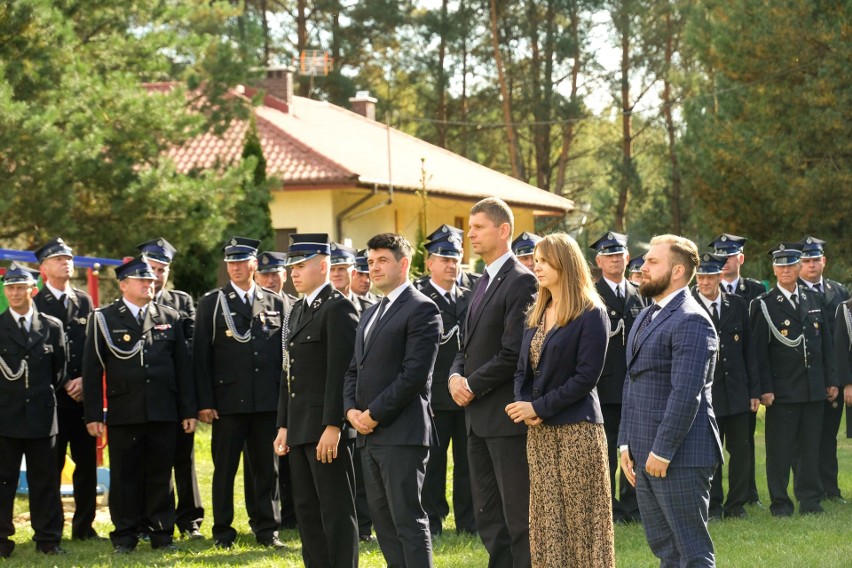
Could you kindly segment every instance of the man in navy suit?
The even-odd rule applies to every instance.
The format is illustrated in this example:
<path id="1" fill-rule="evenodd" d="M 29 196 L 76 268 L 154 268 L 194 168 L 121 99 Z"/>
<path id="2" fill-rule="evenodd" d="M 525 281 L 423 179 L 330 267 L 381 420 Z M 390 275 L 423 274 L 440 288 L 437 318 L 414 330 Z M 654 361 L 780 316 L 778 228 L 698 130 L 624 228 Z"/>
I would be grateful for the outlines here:
<path id="1" fill-rule="evenodd" d="M 463 344 L 450 371 L 449 390 L 454 402 L 465 408 L 468 439 L 468 453 L 477 531 L 489 554 L 489 568 L 522 568 L 530 566 L 529 525 L 529 500 L 530 488 L 526 446 L 527 427 L 507 419 L 504 408 L 514 401 L 514 375 L 518 364 L 527 308 L 535 299 L 537 281 L 533 274 L 516 259 L 510 249 L 514 218 L 511 210 L 505 202 L 494 197 L 481 200 L 471 209 L 469 236 L 474 250 L 486 263 L 485 272 L 473 288 L 463 331 Z"/>
<path id="2" fill-rule="evenodd" d="M 686 289 L 699 263 L 698 251 L 693 241 L 672 235 L 654 237 L 645 258 L 640 294 L 654 299 L 655 304 L 643 311 L 632 328 L 627 343 L 628 375 L 624 385 L 622 417 L 619 439 L 622 469 L 630 482 L 635 485 L 640 512 L 649 546 L 664 566 L 715 566 L 714 547 L 707 528 L 711 478 L 723 454 L 718 428 L 711 404 L 711 391 L 718 346 L 718 340 L 710 317 Z"/>
<path id="3" fill-rule="evenodd" d="M 346 418 L 357 431 L 369 506 L 378 541 L 388 566 L 412 568 L 433 567 L 433 556 L 428 517 L 422 505 L 421 496 L 430 446 L 437 444 L 430 406 L 430 386 L 441 335 L 441 317 L 435 303 L 413 287 L 407 278 L 413 250 L 402 236 L 386 233 L 374 236 L 367 243 L 370 272 L 374 284 L 385 294 L 380 303 L 366 309 L 357 328 L 354 355 L 344 380 L 344 408 Z"/>

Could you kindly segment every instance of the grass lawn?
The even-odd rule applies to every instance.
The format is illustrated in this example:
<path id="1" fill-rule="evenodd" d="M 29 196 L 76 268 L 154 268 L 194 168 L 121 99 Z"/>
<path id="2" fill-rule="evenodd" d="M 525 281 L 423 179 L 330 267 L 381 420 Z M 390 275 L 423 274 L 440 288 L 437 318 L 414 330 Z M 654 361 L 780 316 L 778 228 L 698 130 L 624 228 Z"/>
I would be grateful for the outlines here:
<path id="1" fill-rule="evenodd" d="M 258 547 L 249 529 L 244 509 L 240 506 L 242 499 L 238 498 L 235 526 L 240 534 L 234 549 L 227 551 L 213 549 L 209 534 L 213 516 L 209 509 L 212 473 L 209 427 L 204 427 L 196 438 L 199 481 L 208 516 L 202 529 L 208 540 L 178 543 L 180 551 L 164 554 L 151 550 L 149 545 L 141 542 L 135 553 L 125 557 L 113 557 L 109 542 L 91 544 L 64 541 L 62 545 L 68 552 L 68 556 L 47 558 L 36 553 L 29 524 L 21 524 L 15 537 L 18 546 L 11 560 L 0 563 L 6 566 L 179 566 L 214 566 L 235 565 L 257 567 L 301 566 L 300 541 L 296 531 L 286 531 L 280 537 L 288 546 L 285 551 L 273 552 Z M 852 565 L 852 503 L 845 505 L 825 503 L 825 515 L 773 519 L 767 509 L 749 507 L 749 519 L 718 522 L 711 525 L 711 532 L 716 546 L 717 562 L 720 567 L 846 567 Z M 488 564 L 485 551 L 478 539 L 456 536 L 450 529 L 435 545 L 435 567 L 476 568 Z M 616 559 L 619 567 L 650 567 L 659 565 L 648 549 L 641 526 L 617 526 L 616 531 Z M 852 440 L 845 439 L 845 423 L 839 436 L 840 486 L 846 498 L 852 497 Z M 758 486 L 762 501 L 769 504 L 764 473 L 763 424 L 759 419 L 757 436 L 758 454 Z M 372 543 L 361 547 L 360 566 L 372 568 L 385 566 L 379 547 Z M 15 509 L 16 516 L 28 510 L 27 499 L 18 497 Z M 112 525 L 104 521 L 96 526 L 101 535 L 107 536 Z M 238 473 L 236 495 L 242 495 L 242 475 Z M 65 537 L 70 536 L 70 527 L 66 524 Z M 453 527 L 452 518 L 444 526 Z"/>

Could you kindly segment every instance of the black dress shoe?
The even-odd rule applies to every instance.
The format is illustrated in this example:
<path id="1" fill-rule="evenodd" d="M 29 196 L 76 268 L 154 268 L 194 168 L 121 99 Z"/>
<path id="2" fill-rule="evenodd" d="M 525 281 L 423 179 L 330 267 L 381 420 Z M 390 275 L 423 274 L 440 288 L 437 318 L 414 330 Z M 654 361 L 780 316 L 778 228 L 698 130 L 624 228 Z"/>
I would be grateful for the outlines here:
<path id="1" fill-rule="evenodd" d="M 803 515 L 816 514 L 821 514 L 825 512 L 822 506 L 818 504 L 814 505 L 816 506 L 812 506 L 804 507 L 800 506 L 799 513 Z"/>
<path id="2" fill-rule="evenodd" d="M 273 537 L 269 539 L 258 540 L 257 542 L 262 546 L 267 548 L 280 549 L 284 548 L 287 546 L 276 537 Z"/>
<path id="3" fill-rule="evenodd" d="M 232 549 L 234 545 L 233 541 L 226 540 L 222 539 L 216 539 L 214 542 L 214 547 L 226 550 Z"/>
<path id="4" fill-rule="evenodd" d="M 182 531 L 181 534 L 182 538 L 190 540 L 199 540 L 205 538 L 198 529 L 191 529 L 186 531 Z"/>
<path id="5" fill-rule="evenodd" d="M 363 535 L 359 535 L 359 539 L 361 543 L 362 542 L 368 543 L 373 541 L 374 537 L 370 534 L 361 534 Z"/>
<path id="6" fill-rule="evenodd" d="M 833 495 L 827 497 L 827 500 L 833 503 L 842 504 L 847 504 L 847 501 L 841 496 L 843 495 Z"/>
<path id="7" fill-rule="evenodd" d="M 777 510 L 771 511 L 772 516 L 775 517 L 792 517 L 793 513 L 793 511 L 784 509 L 785 510 Z"/>
<path id="8" fill-rule="evenodd" d="M 65 555 L 68 553 L 57 544 L 52 545 L 47 545 L 43 546 L 37 545 L 36 550 L 40 553 L 47 555 Z"/>
<path id="9" fill-rule="evenodd" d="M 76 541 L 99 542 L 110 540 L 99 535 L 93 532 L 92 534 L 72 536 L 72 540 Z"/>
<path id="10" fill-rule="evenodd" d="M 729 510 L 725 511 L 724 518 L 728 519 L 733 518 L 747 518 L 747 513 L 743 507 L 736 507 Z"/>
<path id="11" fill-rule="evenodd" d="M 177 546 L 172 542 L 158 545 L 152 545 L 152 549 L 158 550 L 166 552 L 171 552 L 180 550 L 178 546 Z"/>
<path id="12" fill-rule="evenodd" d="M 128 545 L 116 545 L 113 550 L 114 554 L 123 555 L 133 553 L 136 547 Z"/>

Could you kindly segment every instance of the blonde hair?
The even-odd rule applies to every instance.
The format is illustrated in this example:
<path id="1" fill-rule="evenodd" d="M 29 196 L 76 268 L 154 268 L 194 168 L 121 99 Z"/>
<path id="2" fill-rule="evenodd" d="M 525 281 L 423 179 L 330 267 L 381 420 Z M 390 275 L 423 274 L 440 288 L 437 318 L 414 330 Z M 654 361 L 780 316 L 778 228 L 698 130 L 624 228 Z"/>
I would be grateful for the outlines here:
<path id="1" fill-rule="evenodd" d="M 564 233 L 555 233 L 545 237 L 535 245 L 534 254 L 544 259 L 559 275 L 560 284 L 556 325 L 564 326 L 581 316 L 585 312 L 594 307 L 601 307 L 602 303 L 593 283 L 589 267 L 579 246 L 574 239 Z M 537 327 L 552 297 L 551 290 L 541 287 L 535 302 L 528 312 L 527 323 L 528 327 Z"/>

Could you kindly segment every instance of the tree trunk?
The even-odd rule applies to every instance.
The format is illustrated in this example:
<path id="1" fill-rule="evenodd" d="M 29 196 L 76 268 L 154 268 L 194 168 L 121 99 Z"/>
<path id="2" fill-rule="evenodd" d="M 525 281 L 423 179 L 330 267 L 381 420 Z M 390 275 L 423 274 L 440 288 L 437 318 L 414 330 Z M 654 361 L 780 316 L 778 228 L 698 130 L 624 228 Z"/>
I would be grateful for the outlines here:
<path id="1" fill-rule="evenodd" d="M 662 97 L 663 112 L 668 139 L 668 152 L 671 170 L 671 184 L 669 197 L 672 219 L 672 231 L 676 234 L 682 234 L 682 211 L 681 207 L 682 185 L 682 178 L 676 146 L 676 132 L 672 110 L 673 103 L 672 99 L 670 75 L 674 50 L 674 37 L 675 33 L 671 12 L 667 11 L 665 18 L 666 30 L 664 60 L 665 68 Z"/>
<path id="2" fill-rule="evenodd" d="M 572 1 L 569 8 L 570 28 L 570 34 L 573 47 L 573 63 L 570 74 L 571 83 L 570 98 L 570 111 L 567 117 L 567 121 L 562 127 L 562 144 L 558 160 L 556 180 L 553 189 L 558 194 L 563 194 L 565 183 L 566 172 L 575 133 L 572 119 L 577 118 L 577 97 L 579 76 L 582 67 L 580 59 L 579 12 L 576 1 Z"/>
<path id="3" fill-rule="evenodd" d="M 630 101 L 630 68 L 631 64 L 630 51 L 631 42 L 630 29 L 630 20 L 627 7 L 622 4 L 621 10 L 616 16 L 621 19 L 619 28 L 621 52 L 620 73 L 622 125 L 622 152 L 617 204 L 614 222 L 615 231 L 626 232 L 626 215 L 628 203 L 628 198 L 632 182 L 632 171 L 633 170 L 631 120 L 632 109 Z"/>
<path id="4" fill-rule="evenodd" d="M 297 25 L 297 54 L 300 58 L 307 48 L 308 37 L 307 24 L 307 0 L 298 0 L 297 5 L 297 13 L 296 17 Z M 297 92 L 300 96 L 307 97 L 310 95 L 310 80 L 299 80 Z"/>
<path id="5" fill-rule="evenodd" d="M 503 58 L 500 49 L 498 33 L 498 18 L 496 4 L 496 0 L 490 0 L 490 24 L 492 35 L 492 50 L 498 75 L 498 79 L 501 96 L 504 121 L 506 127 L 507 139 L 512 176 L 518 179 L 522 179 L 522 169 L 514 127 L 512 123 L 511 100 L 504 68 Z"/>
<path id="6" fill-rule="evenodd" d="M 447 148 L 447 108 L 446 103 L 447 81 L 447 74 L 445 68 L 445 64 L 448 28 L 448 0 L 443 0 L 441 8 L 440 33 L 440 38 L 438 50 L 437 85 L 436 84 L 438 98 L 437 111 L 437 138 L 436 145 L 442 148 Z"/>

